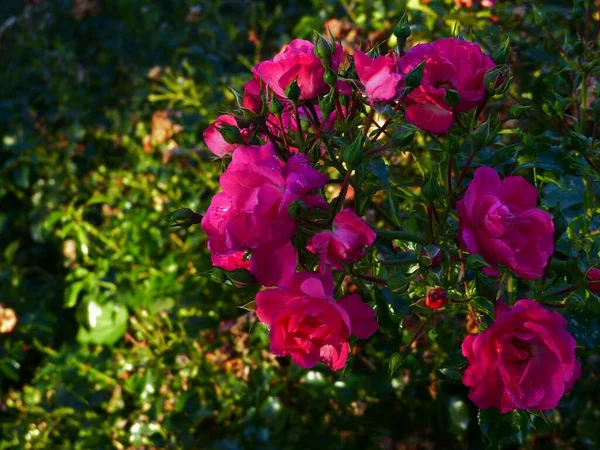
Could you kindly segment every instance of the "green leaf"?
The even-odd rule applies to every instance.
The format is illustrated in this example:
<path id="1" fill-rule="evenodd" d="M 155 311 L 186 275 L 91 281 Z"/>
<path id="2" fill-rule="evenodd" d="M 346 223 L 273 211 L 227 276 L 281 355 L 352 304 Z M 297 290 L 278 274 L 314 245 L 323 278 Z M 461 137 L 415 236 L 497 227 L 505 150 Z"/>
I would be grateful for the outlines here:
<path id="1" fill-rule="evenodd" d="M 77 336 L 78 342 L 85 344 L 90 343 L 112 345 L 122 338 L 126 330 L 129 314 L 125 307 L 112 302 L 100 305 L 94 301 L 89 301 L 86 306 L 87 318 L 87 327 L 80 327 Z"/>
<path id="2" fill-rule="evenodd" d="M 390 378 L 394 377 L 397 373 L 406 359 L 406 355 L 402 354 L 404 353 L 396 352 L 398 353 L 394 353 L 390 359 L 389 364 L 389 374 Z"/>
<path id="3" fill-rule="evenodd" d="M 63 306 L 66 308 L 70 308 L 74 307 L 77 303 L 78 298 L 80 293 L 86 285 L 84 281 L 77 281 L 77 282 L 70 284 L 65 293 L 65 298 Z"/>
<path id="4" fill-rule="evenodd" d="M 482 432 L 488 442 L 488 448 L 501 448 L 505 445 L 510 444 L 523 444 L 525 435 L 528 431 L 529 423 L 528 417 L 524 411 L 512 411 L 502 415 L 497 409 L 488 409 L 486 410 L 480 410 L 478 414 L 478 420 Z"/>
<path id="5" fill-rule="evenodd" d="M 466 264 L 467 268 L 473 269 L 477 270 L 486 267 L 490 267 L 488 263 L 484 260 L 482 256 L 476 254 L 472 254 L 467 257 Z"/>

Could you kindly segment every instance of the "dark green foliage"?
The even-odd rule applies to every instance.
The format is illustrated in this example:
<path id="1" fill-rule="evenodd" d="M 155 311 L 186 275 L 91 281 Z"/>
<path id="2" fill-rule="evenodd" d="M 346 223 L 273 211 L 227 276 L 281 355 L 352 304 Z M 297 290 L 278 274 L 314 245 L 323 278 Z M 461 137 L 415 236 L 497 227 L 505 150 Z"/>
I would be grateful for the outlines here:
<path id="1" fill-rule="evenodd" d="M 252 315 L 255 288 L 247 272 L 226 273 L 212 269 L 200 226 L 174 227 L 173 212 L 185 207 L 202 214 L 218 186 L 219 167 L 202 142 L 202 130 L 221 113 L 221 106 L 236 107 L 229 85 L 240 91 L 254 63 L 295 37 L 312 39 L 314 29 L 329 37 L 322 24 L 334 16 L 356 23 L 364 40 L 373 31 L 392 30 L 409 7 L 411 41 L 451 36 L 454 19 L 463 23 L 462 33 L 481 43 L 489 55 L 509 41 L 498 57 L 507 58 L 514 78 L 509 90 L 513 108 L 491 98 L 490 109 L 521 121 L 497 142 L 488 142 L 486 128 L 473 167 L 492 164 L 500 173 L 519 173 L 537 184 L 543 207 L 562 219 L 552 266 L 554 291 L 537 284 L 535 294 L 561 304 L 565 298 L 553 294 L 581 282 L 588 263 L 599 264 L 599 175 L 585 162 L 591 145 L 589 123 L 570 135 L 562 128 L 563 118 L 578 114 L 570 105 L 597 95 L 569 89 L 580 84 L 582 71 L 555 49 L 542 26 L 551 27 L 557 40 L 575 57 L 590 51 L 572 40 L 584 22 L 568 1 L 537 2 L 541 13 L 534 14 L 527 2 L 497 0 L 498 23 L 490 20 L 490 11 L 453 8 L 453 1 L 436 0 L 416 8 L 417 1 L 347 1 L 131 0 L 19 2 L 0 1 L 0 304 L 15 310 L 19 323 L 12 333 L 0 335 L 0 449 L 276 449 L 485 448 L 491 446 L 546 448 L 595 448 L 599 445 L 598 350 L 600 342 L 600 301 L 582 287 L 568 293 L 569 328 L 579 343 L 578 356 L 587 374 L 557 409 L 543 414 L 522 412 L 501 416 L 495 411 L 476 412 L 460 380 L 465 361 L 457 351 L 464 336 L 466 308 L 458 291 L 449 293 L 454 318 L 412 315 L 409 307 L 422 300 L 426 292 L 405 292 L 415 269 L 434 287 L 444 266 L 433 270 L 417 258 L 427 242 L 421 195 L 401 180 L 404 173 L 417 170 L 403 165 L 388 166 L 382 159 L 365 161 L 348 146 L 346 161 L 369 189 L 387 194 L 382 212 L 404 229 L 402 252 L 379 238 L 375 246 L 391 262 L 383 276 L 390 281 L 380 295 L 360 285 L 362 295 L 376 305 L 381 331 L 366 343 L 358 341 L 346 371 L 333 374 L 322 365 L 308 372 L 268 353 L 268 332 Z M 468 257 L 466 278 L 475 312 L 485 318 L 493 316 L 489 279 L 475 275 L 485 263 L 478 257 Z M 392 131 L 395 145 L 426 153 L 432 145 L 409 126 Z M 431 174 L 428 201 L 447 195 L 443 177 L 430 160 L 425 172 Z M 459 167 L 471 150 L 449 143 Z M 531 295 L 520 285 L 506 295 Z M 370 208 L 369 199 L 356 199 L 362 209 Z M 97 4 L 97 8 L 77 9 L 78 4 Z M 412 342 L 421 325 L 428 331 Z M 440 239 L 454 240 L 442 227 Z M 584 73 L 598 73 L 595 62 Z"/>

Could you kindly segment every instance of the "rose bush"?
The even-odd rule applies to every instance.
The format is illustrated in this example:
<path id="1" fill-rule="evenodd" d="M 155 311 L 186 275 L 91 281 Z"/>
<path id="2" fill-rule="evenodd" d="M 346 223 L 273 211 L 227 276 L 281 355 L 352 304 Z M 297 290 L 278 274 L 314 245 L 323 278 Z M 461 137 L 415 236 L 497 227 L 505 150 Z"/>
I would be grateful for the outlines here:
<path id="1" fill-rule="evenodd" d="M 402 328 L 415 333 L 390 360 L 391 373 L 407 348 L 419 345 L 421 332 L 429 326 L 428 338 L 435 341 L 440 318 L 466 315 L 466 335 L 461 344 L 467 367 L 461 377 L 474 404 L 483 411 L 495 408 L 501 415 L 523 410 L 556 408 L 581 375 L 581 366 L 575 355 L 576 343 L 562 314 L 547 309 L 566 305 L 554 302 L 557 295 L 573 292 L 584 286 L 595 292 L 598 269 L 580 270 L 572 285 L 558 289 L 547 286 L 558 276 L 551 266 L 567 225 L 559 205 L 539 204 L 538 187 L 516 173 L 518 168 L 508 155 L 518 145 L 502 139 L 501 115 L 487 109 L 489 101 L 499 102 L 512 85 L 506 43 L 494 53 L 495 61 L 476 43 L 451 36 L 403 49 L 412 31 L 405 17 L 393 30 L 399 47 L 382 54 L 356 49 L 352 57 L 344 56 L 341 46 L 318 36 L 315 44 L 295 39 L 272 59 L 257 64 L 238 110 L 218 120 L 247 125 L 261 146 L 250 146 L 243 140 L 221 152 L 234 154 L 220 181 L 223 191 L 215 196 L 202 221 L 215 266 L 228 270 L 249 270 L 260 285 L 250 308 L 269 329 L 270 351 L 308 370 L 321 362 L 336 372 L 348 365 L 353 335 L 366 340 L 379 329 L 393 337 L 397 335 L 402 311 L 413 310 L 402 322 Z M 392 178 L 393 153 L 409 147 L 413 158 L 427 165 L 429 172 L 423 181 L 406 184 Z M 208 147 L 213 146 L 215 129 L 226 140 L 234 130 L 211 126 L 206 134 Z M 568 129 L 569 142 L 582 148 L 584 138 Z M 434 163 L 422 161 L 425 150 L 444 155 Z M 534 299 L 516 300 L 515 288 L 535 294 Z M 512 104 L 510 114 L 521 115 L 526 108 Z M 415 170 L 406 164 L 401 170 L 415 178 Z M 594 162 L 586 155 L 591 170 L 599 173 Z M 412 146 L 417 134 L 424 148 Z M 406 201 L 404 215 L 396 204 Z M 533 171 L 533 182 L 540 183 L 539 175 Z M 553 264 L 565 264 L 562 255 Z M 509 133 L 523 133 L 507 127 Z"/>

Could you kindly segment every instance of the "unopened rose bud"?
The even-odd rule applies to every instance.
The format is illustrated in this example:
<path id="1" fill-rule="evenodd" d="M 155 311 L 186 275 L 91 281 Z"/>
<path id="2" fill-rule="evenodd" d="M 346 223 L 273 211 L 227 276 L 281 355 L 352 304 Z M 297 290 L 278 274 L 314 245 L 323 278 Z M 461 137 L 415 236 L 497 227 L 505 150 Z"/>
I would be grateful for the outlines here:
<path id="1" fill-rule="evenodd" d="M 427 307 L 437 310 L 443 308 L 447 304 L 448 300 L 448 296 L 446 290 L 442 288 L 435 288 L 428 291 L 425 301 Z"/>
<path id="2" fill-rule="evenodd" d="M 319 108 L 320 108 L 323 119 L 324 121 L 333 111 L 335 107 L 334 103 L 333 94 L 331 91 L 330 93 L 326 95 L 321 99 L 319 101 Z"/>
<path id="3" fill-rule="evenodd" d="M 168 215 L 167 214 L 169 226 L 174 227 L 180 227 L 186 229 L 190 227 L 195 224 L 199 224 L 202 220 L 203 217 L 201 215 L 194 212 L 188 208 L 182 208 Z"/>
<path id="4" fill-rule="evenodd" d="M 323 79 L 329 86 L 333 87 L 335 84 L 337 80 L 337 75 L 332 69 L 328 67 L 325 71 L 323 78 Z"/>
<path id="5" fill-rule="evenodd" d="M 426 266 L 431 268 L 440 266 L 442 262 L 442 253 L 440 248 L 434 245 L 427 245 L 423 251 L 421 259 L 421 263 Z"/>
<path id="6" fill-rule="evenodd" d="M 437 199 L 439 199 L 442 192 L 435 176 L 433 174 L 425 181 L 422 187 L 421 192 L 425 199 L 431 204 Z"/>
<path id="7" fill-rule="evenodd" d="M 408 19 L 407 13 L 405 12 L 398 23 L 394 28 L 393 33 L 396 37 L 398 41 L 399 45 L 403 46 L 406 40 L 411 34 L 411 30 Z"/>
<path id="8" fill-rule="evenodd" d="M 334 52 L 334 48 L 330 42 L 322 36 L 318 35 L 317 39 L 314 46 L 314 52 L 316 56 L 320 59 L 327 62 Z"/>
<path id="9" fill-rule="evenodd" d="M 289 84 L 285 90 L 286 97 L 293 103 L 297 102 L 301 94 L 301 92 L 296 79 Z"/>
<path id="10" fill-rule="evenodd" d="M 224 124 L 220 124 L 217 129 L 225 141 L 229 144 L 243 144 L 244 140 L 242 136 L 238 127 L 231 125 Z"/>
<path id="11" fill-rule="evenodd" d="M 591 291 L 600 293 L 600 269 L 598 268 L 591 268 L 587 273 L 587 278 L 589 283 L 587 288 Z"/>
<path id="12" fill-rule="evenodd" d="M 276 116 L 279 117 L 283 111 L 284 108 L 281 102 L 275 97 L 274 96 L 269 104 L 269 111 Z"/>

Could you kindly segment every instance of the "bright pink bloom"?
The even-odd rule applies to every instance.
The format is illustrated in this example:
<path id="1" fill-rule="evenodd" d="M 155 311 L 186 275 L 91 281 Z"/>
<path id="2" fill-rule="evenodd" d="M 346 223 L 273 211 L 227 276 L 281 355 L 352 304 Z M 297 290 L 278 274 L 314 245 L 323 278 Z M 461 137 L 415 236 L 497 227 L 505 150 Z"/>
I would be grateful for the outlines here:
<path id="1" fill-rule="evenodd" d="M 492 168 L 484 167 L 476 170 L 463 199 L 457 203 L 459 219 L 459 229 L 458 236 L 463 248 L 474 254 L 480 254 L 493 268 L 483 270 L 489 275 L 495 275 L 499 273 L 495 266 L 501 264 L 506 266 L 519 276 L 528 279 L 540 278 L 554 250 L 553 234 L 554 226 L 550 214 L 536 208 L 537 194 L 535 187 L 519 176 L 508 177 L 501 181 L 499 176 Z"/>
<path id="2" fill-rule="evenodd" d="M 434 41 L 430 44 L 419 44 L 409 50 L 405 56 L 400 59 L 400 66 L 404 75 L 408 73 L 420 63 L 426 61 L 421 85 L 410 93 L 406 100 L 407 105 L 406 112 L 407 120 L 423 130 L 439 134 L 447 132 L 451 127 L 454 121 L 452 108 L 444 101 L 447 89 L 457 91 L 460 97 L 460 102 L 453 108 L 458 112 L 470 110 L 482 104 L 486 98 L 486 91 L 484 83 L 485 73 L 495 66 L 492 59 L 482 53 L 478 44 L 451 38 Z"/>
<path id="3" fill-rule="evenodd" d="M 271 143 L 265 145 L 241 147 L 234 152 L 232 161 L 220 179 L 222 191 L 214 196 L 202 222 L 202 228 L 209 238 L 208 244 L 214 264 L 227 270 L 239 267 L 239 253 L 251 250 L 250 269 L 260 283 L 269 286 L 280 284 L 295 271 L 297 254 L 290 240 L 296 232 L 296 222 L 289 216 L 288 208 L 295 200 L 301 200 L 311 207 L 326 207 L 325 199 L 311 192 L 324 186 L 327 177 L 311 167 L 310 162 L 304 154 L 295 155 L 284 164 L 277 157 Z"/>
<path id="4" fill-rule="evenodd" d="M 325 363 L 333 370 L 344 368 L 349 352 L 348 340 L 351 334 L 364 339 L 372 335 L 378 328 L 374 310 L 362 301 L 357 294 L 348 295 L 337 302 L 333 299 L 334 286 L 330 270 L 323 274 L 315 273 L 295 273 L 288 281 L 285 287 L 260 291 L 256 297 L 256 312 L 260 320 L 270 327 L 270 336 L 271 351 L 278 356 L 290 355 L 295 363 L 304 368 L 312 368 L 320 361 Z"/>
<path id="5" fill-rule="evenodd" d="M 230 115 L 221 115 L 204 131 L 203 136 L 208 149 L 214 154 L 219 157 L 223 157 L 232 154 L 235 149 L 243 146 L 243 144 L 231 144 L 225 141 L 218 129 L 219 128 L 224 125 L 228 125 L 238 127 L 234 117 Z M 240 134 L 242 137 L 247 136 L 248 130 L 240 130 Z"/>
<path id="6" fill-rule="evenodd" d="M 391 53 L 387 55 L 371 58 L 359 50 L 354 53 L 355 69 L 360 81 L 363 84 L 365 92 L 370 101 L 375 102 L 389 102 L 395 100 L 400 94 L 400 83 L 402 78 L 399 67 L 397 58 L 395 53 Z"/>
<path id="7" fill-rule="evenodd" d="M 480 409 L 496 408 L 503 414 L 516 409 L 527 409 L 548 410 L 556 407 L 560 399 L 571 389 L 581 372 L 581 367 L 575 356 L 576 341 L 566 329 L 567 322 L 563 316 L 556 312 L 549 311 L 535 301 L 526 299 L 517 301 L 512 309 L 501 301 L 496 309 L 496 318 L 490 327 L 479 334 L 467 336 L 462 345 L 462 352 L 468 361 L 468 366 L 463 375 L 463 383 L 470 388 L 469 397 Z"/>
<path id="8" fill-rule="evenodd" d="M 313 253 L 318 253 L 324 263 L 338 270 L 343 270 L 343 263 L 360 261 L 364 257 L 366 248 L 372 245 L 376 237 L 376 233 L 372 230 L 362 218 L 355 214 L 353 210 L 349 209 L 345 209 L 336 216 L 333 222 L 333 231 L 324 231 L 315 234 L 308 242 L 307 249 Z"/>
<path id="9" fill-rule="evenodd" d="M 244 85 L 244 94 L 242 102 L 242 106 L 247 109 L 251 110 L 257 114 L 260 114 L 262 108 L 261 89 L 261 84 L 260 80 L 256 76 Z"/>
<path id="10" fill-rule="evenodd" d="M 286 98 L 285 90 L 295 79 L 301 92 L 299 100 L 311 100 L 322 94 L 326 94 L 329 90 L 329 86 L 323 81 L 324 69 L 320 60 L 314 53 L 314 45 L 309 41 L 296 39 L 286 46 L 283 51 L 278 54 L 271 60 L 265 61 L 257 65 L 252 71 L 261 78 L 278 97 Z M 332 59 L 332 70 L 337 71 L 343 57 L 343 47 L 335 43 L 335 49 Z"/>
<path id="11" fill-rule="evenodd" d="M 596 268 L 593 268 L 588 271 L 587 275 L 588 281 L 589 279 L 588 289 L 595 292 L 600 292 L 600 269 Z"/>

